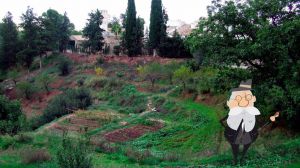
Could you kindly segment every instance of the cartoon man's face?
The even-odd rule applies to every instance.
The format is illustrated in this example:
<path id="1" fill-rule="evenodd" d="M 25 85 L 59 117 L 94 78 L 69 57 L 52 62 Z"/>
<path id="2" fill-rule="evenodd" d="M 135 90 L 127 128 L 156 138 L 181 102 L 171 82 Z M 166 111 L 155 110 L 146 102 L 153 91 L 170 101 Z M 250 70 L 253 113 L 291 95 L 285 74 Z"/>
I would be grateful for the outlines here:
<path id="1" fill-rule="evenodd" d="M 249 89 L 244 91 L 236 91 L 232 92 L 230 99 L 227 102 L 227 106 L 231 109 L 237 107 L 253 107 L 254 105 L 255 100 L 256 102 L 256 98 Z"/>

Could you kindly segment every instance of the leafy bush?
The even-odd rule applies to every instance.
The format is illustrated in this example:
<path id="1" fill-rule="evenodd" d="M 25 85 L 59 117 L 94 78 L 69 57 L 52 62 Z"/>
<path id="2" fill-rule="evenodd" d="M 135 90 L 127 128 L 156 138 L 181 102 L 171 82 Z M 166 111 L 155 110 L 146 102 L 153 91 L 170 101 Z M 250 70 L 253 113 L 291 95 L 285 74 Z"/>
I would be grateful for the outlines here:
<path id="1" fill-rule="evenodd" d="M 35 89 L 32 84 L 33 83 L 30 83 L 26 81 L 22 82 L 21 82 L 17 84 L 17 91 L 19 95 L 20 93 L 20 95 L 28 100 L 30 100 L 31 99 L 33 94 L 35 93 Z"/>
<path id="2" fill-rule="evenodd" d="M 21 143 L 28 143 L 32 141 L 33 139 L 33 137 L 31 135 L 23 133 L 19 133 L 21 134 L 15 136 L 16 142 Z"/>
<path id="3" fill-rule="evenodd" d="M 92 100 L 91 95 L 89 90 L 84 88 L 80 88 L 76 90 L 75 89 L 71 89 L 67 90 L 64 94 L 59 95 L 52 99 L 45 110 L 43 114 L 40 122 L 37 123 L 42 124 L 52 121 L 56 118 L 57 118 L 67 114 L 72 113 L 73 110 L 80 109 L 87 109 L 85 108 L 92 104 Z"/>
<path id="4" fill-rule="evenodd" d="M 0 133 L 2 134 L 4 133 L 15 134 L 21 130 L 23 125 L 24 122 L 25 124 L 25 117 L 22 112 L 20 102 L 16 101 L 12 101 L 8 100 L 5 96 L 1 95 L 0 96 L 0 105 L 1 109 L 0 118 Z"/>
<path id="5" fill-rule="evenodd" d="M 206 68 L 202 68 L 201 70 L 197 71 L 193 74 L 194 83 L 195 87 L 196 88 L 198 92 L 202 93 L 206 93 L 213 92 L 214 90 L 216 78 L 218 74 L 218 70 L 213 68 L 208 67 Z"/>
<path id="6" fill-rule="evenodd" d="M 17 85 L 17 78 L 20 77 L 20 74 L 17 70 L 13 69 L 14 70 L 10 70 L 7 74 L 7 77 L 11 79 L 12 81 L 13 79 L 14 84 Z"/>
<path id="7" fill-rule="evenodd" d="M 65 76 L 69 74 L 71 70 L 71 61 L 68 59 L 64 57 L 60 60 L 60 61 L 58 65 L 59 71 L 60 71 L 60 75 Z"/>
<path id="8" fill-rule="evenodd" d="M 22 162 L 26 164 L 39 163 L 51 160 L 51 156 L 50 155 L 46 149 L 33 149 L 27 148 L 29 149 L 26 149 L 22 151 L 21 150 L 21 154 Z"/>
<path id="9" fill-rule="evenodd" d="M 59 167 L 64 168 L 93 168 L 92 163 L 90 151 L 88 144 L 88 142 L 84 140 L 74 139 L 69 138 L 65 136 L 64 136 L 60 147 L 56 155 Z"/>
<path id="10" fill-rule="evenodd" d="M 185 89 L 187 84 L 187 81 L 192 77 L 193 73 L 190 68 L 185 66 L 182 66 L 174 72 L 174 76 L 175 80 L 176 80 L 182 83 L 183 84 L 183 88 Z"/>
<path id="11" fill-rule="evenodd" d="M 124 108 L 123 110 L 127 112 L 128 113 L 140 113 L 146 110 L 147 99 L 145 95 L 137 91 L 135 86 L 133 85 L 125 85 L 120 92 L 116 93 L 119 95 L 117 96 L 112 96 L 111 101 L 113 103 Z"/>
<path id="12" fill-rule="evenodd" d="M 53 77 L 45 73 L 43 73 L 43 74 L 37 77 L 37 81 L 41 86 L 47 93 L 48 95 L 50 92 L 50 88 L 49 86 L 51 82 L 53 82 L 54 79 L 52 78 Z"/>
<path id="13" fill-rule="evenodd" d="M 100 76 L 104 74 L 104 70 L 100 67 L 96 67 L 98 68 L 95 68 L 95 72 L 97 76 Z"/>
<path id="14" fill-rule="evenodd" d="M 145 79 L 150 81 L 151 83 L 152 88 L 153 88 L 156 81 L 160 79 L 163 75 L 164 69 L 164 67 L 158 63 L 154 62 L 153 63 L 146 65 L 143 67 L 144 66 L 139 66 L 137 69 L 138 73 Z"/>
<path id="15" fill-rule="evenodd" d="M 16 142 L 16 140 L 14 139 L 15 138 L 9 135 L 2 135 L 4 136 L 0 136 L 0 148 L 4 150 L 5 150 L 11 146 L 13 146 Z"/>

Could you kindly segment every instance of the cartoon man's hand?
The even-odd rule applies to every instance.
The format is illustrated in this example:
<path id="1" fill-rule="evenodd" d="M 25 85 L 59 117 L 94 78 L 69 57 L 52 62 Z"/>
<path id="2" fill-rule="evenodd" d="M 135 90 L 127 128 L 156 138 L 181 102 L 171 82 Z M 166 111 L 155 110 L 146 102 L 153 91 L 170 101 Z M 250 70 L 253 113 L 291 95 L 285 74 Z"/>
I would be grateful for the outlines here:
<path id="1" fill-rule="evenodd" d="M 228 102 L 227 100 L 227 105 L 229 108 L 230 109 L 237 107 L 238 107 L 238 102 L 235 100 L 229 100 Z"/>

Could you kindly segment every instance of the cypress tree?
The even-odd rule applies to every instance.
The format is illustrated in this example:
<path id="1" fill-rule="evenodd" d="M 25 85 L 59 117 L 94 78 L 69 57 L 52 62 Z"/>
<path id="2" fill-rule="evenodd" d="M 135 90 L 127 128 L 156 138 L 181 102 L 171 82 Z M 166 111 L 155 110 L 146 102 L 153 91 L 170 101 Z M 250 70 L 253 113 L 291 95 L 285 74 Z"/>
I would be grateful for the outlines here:
<path id="1" fill-rule="evenodd" d="M 92 12 L 89 14 L 90 18 L 89 18 L 85 28 L 83 30 L 83 36 L 89 39 L 84 44 L 86 49 L 87 47 L 93 54 L 102 50 L 102 49 L 104 45 L 103 39 L 104 41 L 103 34 L 101 34 L 105 31 L 99 26 L 101 26 L 103 21 L 103 17 L 100 11 L 98 9 L 94 12 Z"/>
<path id="2" fill-rule="evenodd" d="M 134 0 L 128 0 L 128 4 L 126 20 L 125 29 L 125 43 L 127 51 L 128 56 L 133 56 L 137 54 L 137 24 L 136 11 L 135 4 Z"/>
<path id="3" fill-rule="evenodd" d="M 151 8 L 150 21 L 150 31 L 149 35 L 150 47 L 155 50 L 159 48 L 162 39 L 166 34 L 165 30 L 166 26 L 164 20 L 164 15 L 162 5 L 162 1 L 160 0 L 152 0 Z"/>
<path id="4" fill-rule="evenodd" d="M 12 18 L 13 18 L 11 13 L 9 11 L 6 16 L 3 19 L 3 24 L 1 25 L 0 36 L 2 36 L 3 43 L 2 47 L 2 51 L 3 53 L 1 58 L 0 59 L 1 69 L 4 70 L 8 69 L 10 67 L 15 65 L 16 61 L 16 57 L 18 41 L 18 33 L 16 24 L 13 22 Z"/>

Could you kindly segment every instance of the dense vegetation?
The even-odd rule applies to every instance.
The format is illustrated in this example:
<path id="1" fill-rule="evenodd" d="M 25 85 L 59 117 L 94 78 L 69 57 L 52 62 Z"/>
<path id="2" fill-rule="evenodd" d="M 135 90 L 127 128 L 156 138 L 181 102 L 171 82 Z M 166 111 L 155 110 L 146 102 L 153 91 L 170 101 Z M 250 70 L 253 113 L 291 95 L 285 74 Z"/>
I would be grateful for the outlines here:
<path id="1" fill-rule="evenodd" d="M 299 16 L 299 5 L 296 1 L 290 0 L 281 1 L 277 0 L 268 1 L 258 0 L 253 0 L 249 1 L 243 2 L 226 1 L 224 5 L 218 1 L 213 1 L 212 5 L 208 9 L 208 18 L 201 18 L 198 27 L 187 39 L 187 44 L 192 51 L 198 51 L 197 57 L 202 64 L 208 66 L 217 66 L 222 73 L 223 79 L 217 83 L 221 84 L 225 81 L 232 84 L 225 88 L 224 91 L 232 87 L 239 78 L 247 78 L 251 76 L 254 82 L 254 89 L 258 99 L 258 106 L 265 116 L 277 111 L 282 111 L 282 113 L 288 121 L 289 125 L 295 128 L 299 128 L 299 96 L 299 83 L 300 79 L 299 70 L 299 43 L 300 35 L 298 31 L 300 27 Z M 250 75 L 234 74 L 230 66 L 238 66 L 240 65 L 246 66 Z"/>

